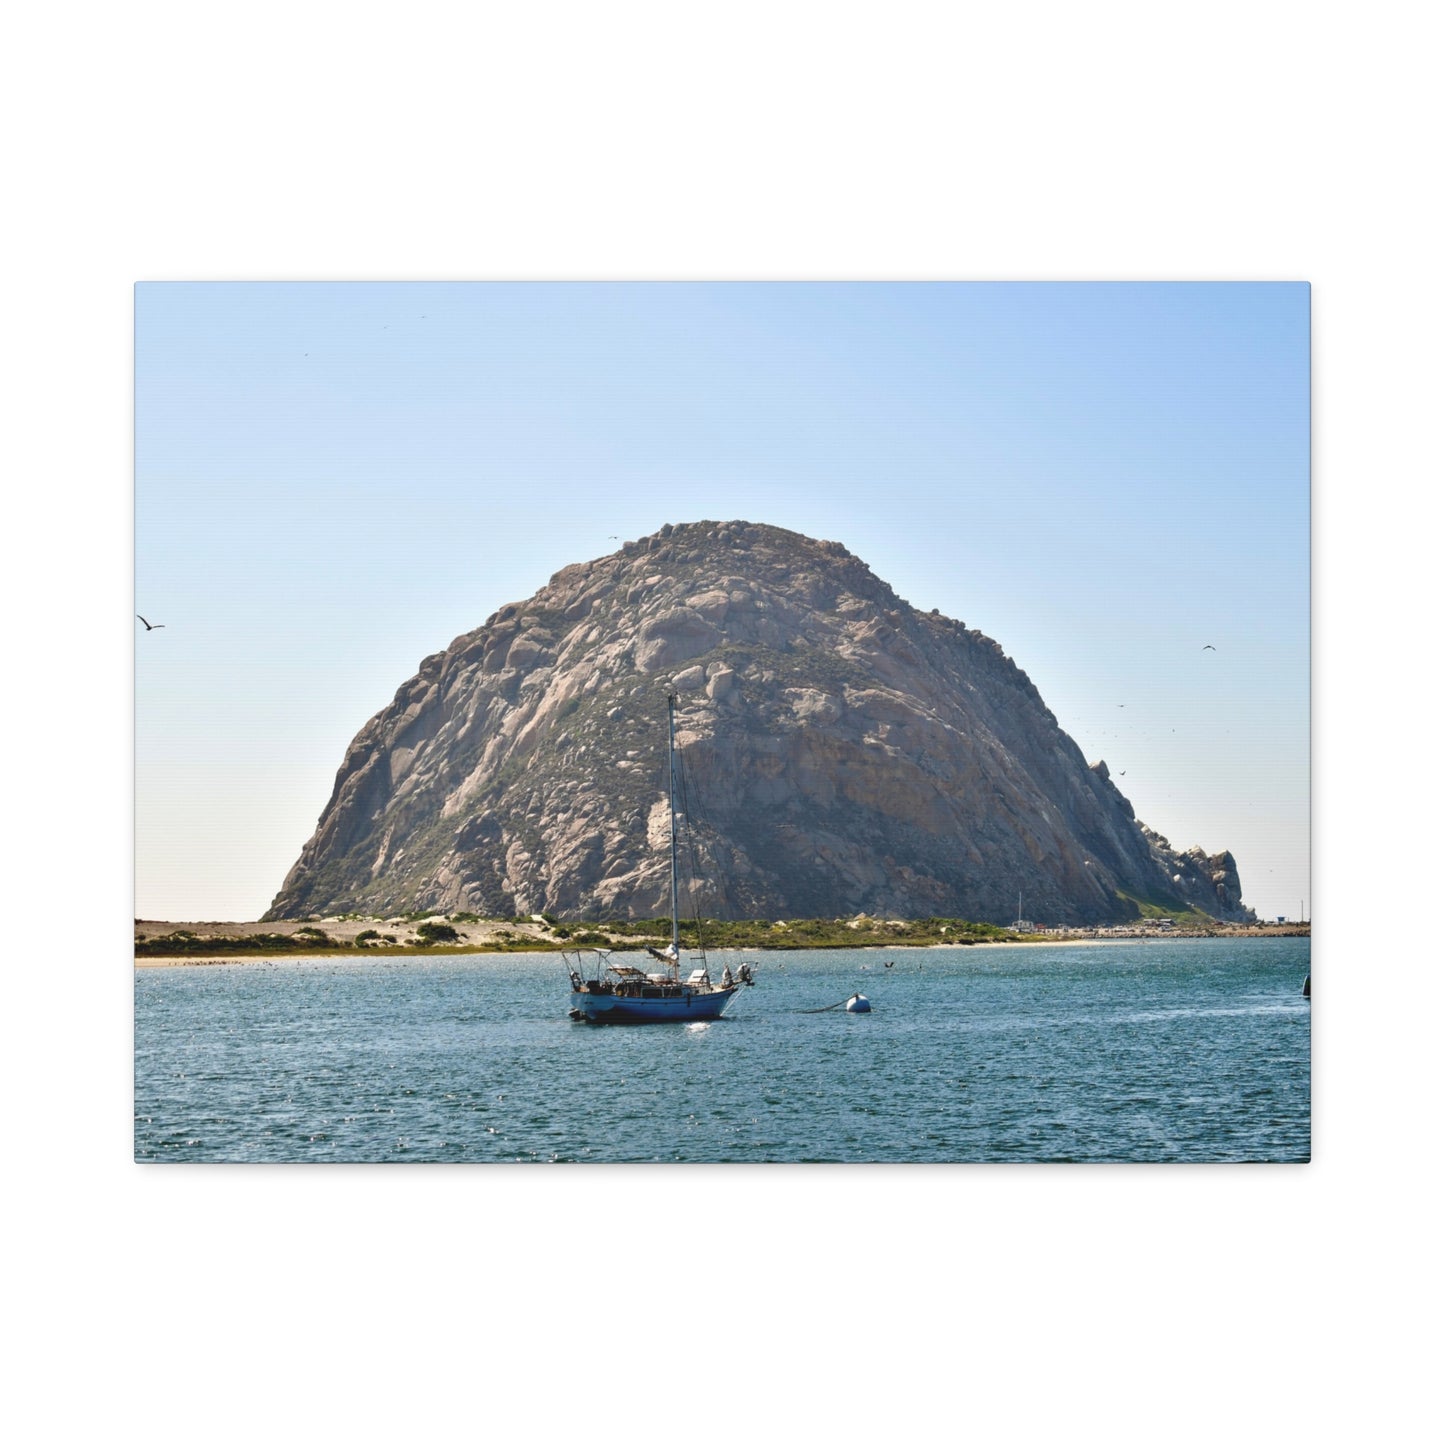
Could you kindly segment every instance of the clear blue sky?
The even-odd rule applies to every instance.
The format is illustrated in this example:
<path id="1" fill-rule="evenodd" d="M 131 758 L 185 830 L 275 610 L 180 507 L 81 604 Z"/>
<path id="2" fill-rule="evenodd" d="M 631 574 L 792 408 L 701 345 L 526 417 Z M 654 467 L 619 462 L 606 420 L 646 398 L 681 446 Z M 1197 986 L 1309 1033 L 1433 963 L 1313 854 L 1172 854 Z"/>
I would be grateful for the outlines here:
<path id="1" fill-rule="evenodd" d="M 350 738 L 427 656 L 568 565 L 671 522 L 742 517 L 841 541 L 915 606 L 938 609 L 992 635 L 1027 673 L 1088 758 L 1104 757 L 1140 817 L 1179 845 L 1235 851 L 1247 901 L 1263 915 L 1309 910 L 1309 290 L 1290 284 L 150 283 L 137 288 L 136 609 L 165 629 L 137 636 L 137 917 L 246 920 L 262 913 L 315 824 Z"/>

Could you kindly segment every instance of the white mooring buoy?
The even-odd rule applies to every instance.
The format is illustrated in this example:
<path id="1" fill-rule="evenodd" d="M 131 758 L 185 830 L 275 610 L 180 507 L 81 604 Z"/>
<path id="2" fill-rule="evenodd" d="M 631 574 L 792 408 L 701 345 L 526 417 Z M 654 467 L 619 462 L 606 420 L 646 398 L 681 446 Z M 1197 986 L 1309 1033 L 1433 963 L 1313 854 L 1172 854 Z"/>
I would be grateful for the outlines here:
<path id="1" fill-rule="evenodd" d="M 860 993 L 856 993 L 845 1003 L 845 1010 L 849 1012 L 864 1013 L 871 1011 L 871 1005 L 867 997 Z"/>

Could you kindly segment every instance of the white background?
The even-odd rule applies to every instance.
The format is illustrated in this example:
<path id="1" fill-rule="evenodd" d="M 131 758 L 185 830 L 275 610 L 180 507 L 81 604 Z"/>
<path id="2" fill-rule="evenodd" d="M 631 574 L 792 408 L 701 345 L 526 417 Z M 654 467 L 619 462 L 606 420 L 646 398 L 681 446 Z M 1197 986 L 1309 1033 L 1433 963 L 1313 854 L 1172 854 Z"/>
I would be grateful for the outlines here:
<path id="1" fill-rule="evenodd" d="M 1426 1419 L 1439 1284 L 1435 1166 L 1434 754 L 1439 362 L 1438 91 L 1423 6 L 1137 5 L 652 5 L 140 5 L 32 8 L 11 24 L 4 104 L 8 694 L 6 1074 L 11 1418 L 25 1439 L 269 1440 L 491 1438 L 1159 1439 L 1411 1438 Z M 1315 288 L 1315 1163 L 1273 1168 L 141 1168 L 130 1162 L 130 285 L 145 278 L 679 277 L 1308 279 Z M 642 1221 L 660 1229 L 620 1267 L 602 1242 Z"/>

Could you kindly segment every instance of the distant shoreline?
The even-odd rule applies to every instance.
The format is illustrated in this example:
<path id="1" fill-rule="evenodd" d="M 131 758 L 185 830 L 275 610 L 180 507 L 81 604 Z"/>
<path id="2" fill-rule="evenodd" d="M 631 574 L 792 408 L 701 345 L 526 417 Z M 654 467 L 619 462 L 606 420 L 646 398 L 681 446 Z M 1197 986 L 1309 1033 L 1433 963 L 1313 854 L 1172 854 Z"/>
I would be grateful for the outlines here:
<path id="1" fill-rule="evenodd" d="M 409 960 L 526 954 L 563 954 L 603 947 L 620 954 L 643 952 L 643 939 L 572 943 L 551 935 L 544 923 L 504 925 L 488 919 L 466 929 L 461 942 L 358 944 L 355 936 L 367 930 L 367 920 L 320 920 L 329 941 L 309 946 L 250 947 L 239 941 L 260 933 L 273 938 L 288 929 L 288 943 L 305 924 L 136 922 L 137 940 L 146 939 L 150 946 L 133 957 L 135 968 L 210 966 L 225 964 L 269 965 L 348 960 Z M 871 934 L 820 941 L 785 939 L 708 946 L 707 951 L 718 954 L 844 950 L 895 951 L 990 949 L 1056 945 L 1091 946 L 1169 941 L 1184 938 L 1230 939 L 1310 936 L 1310 925 L 1224 925 L 1208 930 L 1141 924 L 1060 932 L 1038 931 L 984 938 L 934 939 L 915 936 L 891 938 Z M 188 935 L 187 946 L 169 952 L 164 945 L 176 934 Z"/>

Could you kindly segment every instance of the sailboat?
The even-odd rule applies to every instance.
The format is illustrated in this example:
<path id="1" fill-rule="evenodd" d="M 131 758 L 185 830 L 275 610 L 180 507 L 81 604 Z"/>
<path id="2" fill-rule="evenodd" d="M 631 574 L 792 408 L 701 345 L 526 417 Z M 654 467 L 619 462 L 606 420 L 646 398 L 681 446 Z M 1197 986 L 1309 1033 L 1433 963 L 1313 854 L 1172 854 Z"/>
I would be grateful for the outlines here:
<path id="1" fill-rule="evenodd" d="M 590 951 L 595 955 L 594 978 L 583 978 L 583 952 L 568 956 L 572 1020 L 593 1023 L 697 1022 L 719 1018 L 740 988 L 753 985 L 751 965 L 741 964 L 736 975 L 725 965 L 720 981 L 712 981 L 704 954 L 684 982 L 681 976 L 678 912 L 678 851 L 676 797 L 677 766 L 674 730 L 676 695 L 670 692 L 668 696 L 668 769 L 671 941 L 664 949 L 647 946 L 646 952 L 663 967 L 658 971 L 610 961 L 613 950 L 597 948 Z"/>

